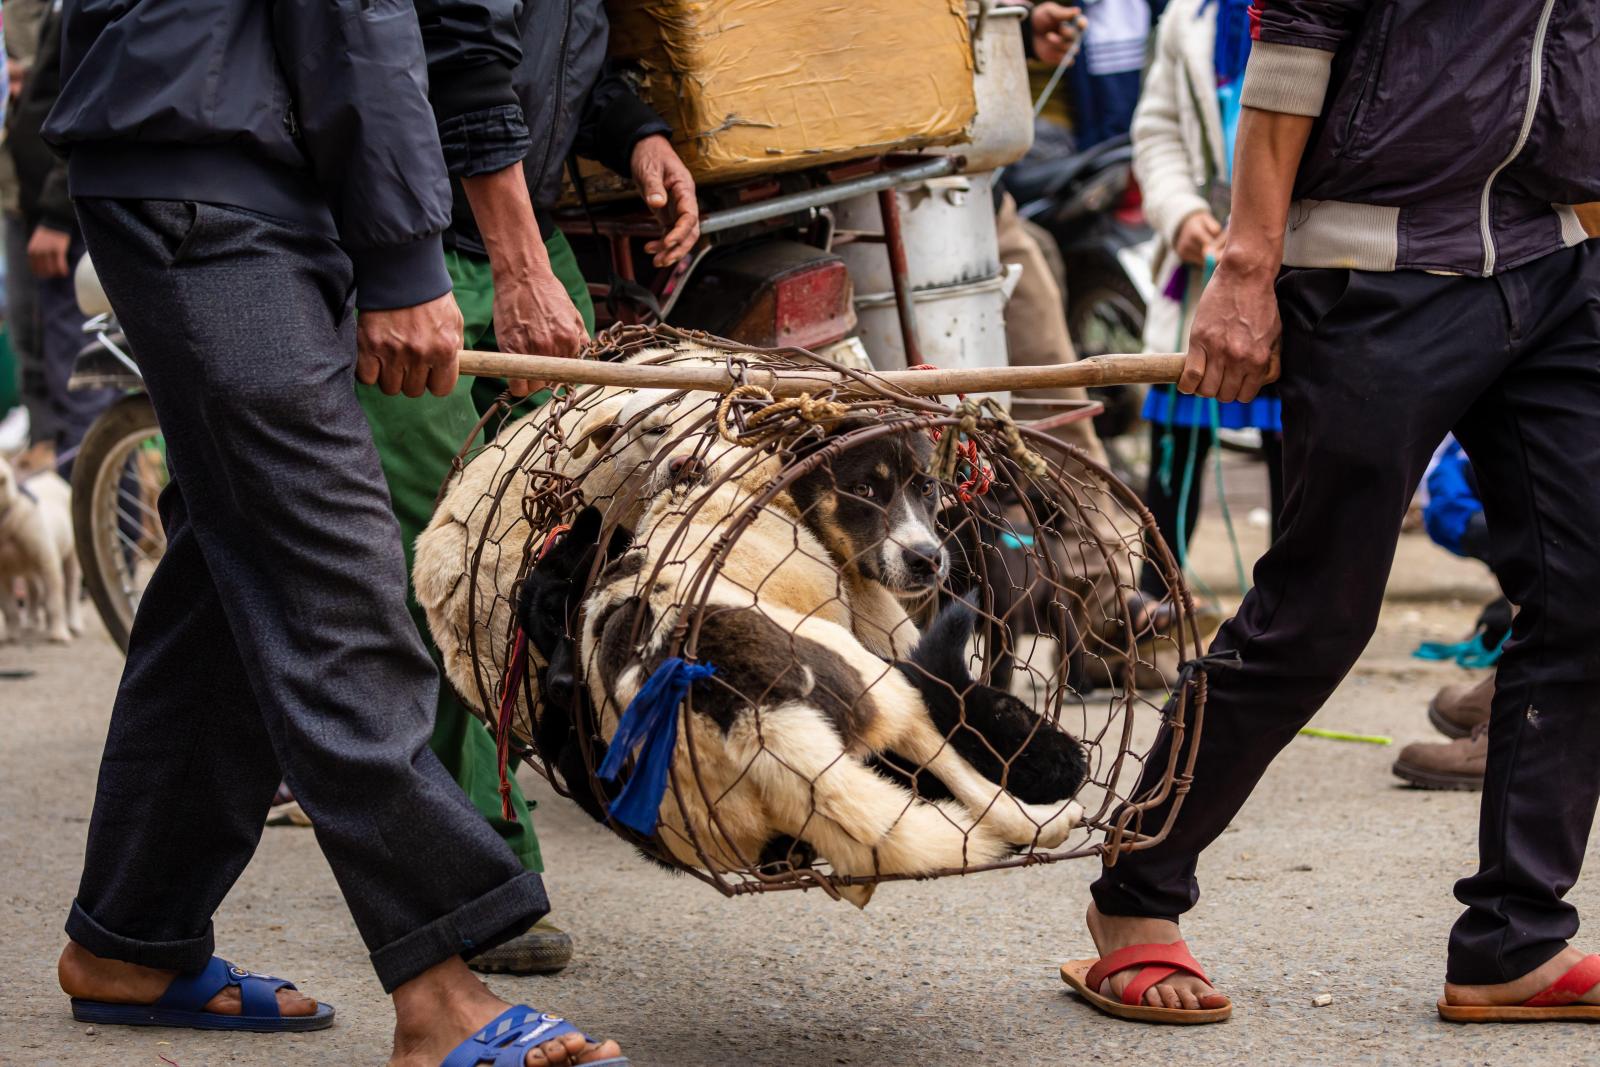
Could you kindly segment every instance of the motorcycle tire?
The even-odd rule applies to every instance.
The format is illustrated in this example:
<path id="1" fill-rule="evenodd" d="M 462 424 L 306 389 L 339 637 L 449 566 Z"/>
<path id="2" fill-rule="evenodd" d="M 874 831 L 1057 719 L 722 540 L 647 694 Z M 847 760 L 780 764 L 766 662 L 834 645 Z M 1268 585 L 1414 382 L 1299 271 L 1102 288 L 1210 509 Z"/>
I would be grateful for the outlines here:
<path id="1" fill-rule="evenodd" d="M 151 491 L 166 479 L 164 459 L 141 457 L 141 449 L 160 434 L 153 407 L 145 393 L 132 393 L 117 400 L 96 419 L 85 436 L 72 466 L 72 514 L 75 542 L 86 588 L 111 638 L 125 653 L 137 603 L 139 583 L 166 547 Z M 144 469 L 157 463 L 161 464 L 159 474 Z"/>

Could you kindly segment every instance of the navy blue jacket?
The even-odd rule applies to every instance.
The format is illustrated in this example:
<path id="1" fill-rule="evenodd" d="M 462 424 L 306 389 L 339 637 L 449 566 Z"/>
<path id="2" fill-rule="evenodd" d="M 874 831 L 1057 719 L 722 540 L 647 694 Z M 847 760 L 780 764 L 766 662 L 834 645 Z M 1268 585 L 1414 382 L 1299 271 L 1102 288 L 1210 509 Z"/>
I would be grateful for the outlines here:
<path id="1" fill-rule="evenodd" d="M 1317 118 L 1298 176 L 1285 249 L 1288 266 L 1420 269 L 1491 275 L 1586 239 L 1571 205 L 1600 199 L 1600 3 L 1590 0 L 1254 0 L 1255 37 L 1242 100 L 1247 106 Z"/>
<path id="2" fill-rule="evenodd" d="M 632 148 L 644 136 L 669 133 L 671 128 L 638 96 L 606 58 L 609 23 L 601 0 L 417 0 L 428 55 L 432 95 L 449 172 L 455 179 L 491 173 L 520 160 L 543 229 L 550 230 L 545 210 L 559 199 L 564 164 L 572 152 L 595 159 L 623 176 L 629 175 Z M 445 237 L 446 245 L 481 255 L 485 249 L 463 191 L 455 181 L 453 222 Z"/>
<path id="3" fill-rule="evenodd" d="M 69 185 L 73 196 L 197 200 L 245 207 L 336 237 L 354 262 L 358 306 L 371 309 L 411 306 L 450 291 L 439 236 L 450 220 L 450 190 L 427 90 L 426 64 L 416 8 L 407 0 L 65 0 L 61 92 L 44 130 L 46 138 L 69 155 Z"/>

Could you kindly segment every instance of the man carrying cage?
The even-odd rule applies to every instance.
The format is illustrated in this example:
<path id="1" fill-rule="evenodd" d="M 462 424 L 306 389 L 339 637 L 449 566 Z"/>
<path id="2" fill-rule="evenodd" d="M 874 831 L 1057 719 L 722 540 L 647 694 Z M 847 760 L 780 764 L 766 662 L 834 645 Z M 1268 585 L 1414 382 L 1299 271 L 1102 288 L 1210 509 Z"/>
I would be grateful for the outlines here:
<path id="1" fill-rule="evenodd" d="M 1600 959 L 1568 945 L 1578 914 L 1563 898 L 1578 877 L 1600 789 L 1600 615 L 1600 430 L 1600 253 L 1569 206 L 1600 197 L 1600 19 L 1593 4 L 1444 5 L 1418 0 L 1256 0 L 1227 246 L 1201 302 L 1180 389 L 1225 401 L 1248 400 L 1275 378 L 1282 398 L 1287 492 L 1282 534 L 1256 566 L 1255 585 L 1212 649 L 1239 655 L 1238 667 L 1212 671 L 1193 784 L 1164 842 L 1122 857 L 1095 882 L 1088 923 L 1102 959 L 1064 965 L 1063 976 L 1101 1010 L 1153 1022 L 1221 1021 L 1232 1010 L 1179 939 L 1178 918 L 1197 902 L 1196 858 L 1231 822 L 1266 768 L 1351 669 L 1374 630 L 1403 515 L 1434 447 L 1452 429 L 1479 472 L 1495 570 L 1519 612 L 1497 676 L 1480 829 L 1480 870 L 1455 886 L 1465 910 L 1451 934 L 1441 1016 L 1456 1021 L 1513 1021 L 1600 1016 Z M 1146 767 L 1164 767 L 1168 735 Z M 1161 826 L 1166 804 L 1146 816 Z"/>
<path id="2" fill-rule="evenodd" d="M 212 915 L 252 855 L 280 775 L 306 809 L 397 1016 L 392 1067 L 480 1062 L 514 1040 L 526 1065 L 626 1063 L 614 1042 L 594 1043 L 560 1018 L 500 1001 L 469 972 L 462 958 L 521 934 L 548 909 L 542 885 L 468 802 L 428 745 L 439 678 L 406 611 L 400 537 L 354 380 L 412 396 L 453 390 L 462 331 L 438 237 L 450 219 L 450 186 L 425 86 L 423 45 L 412 0 L 282 0 L 270 5 L 208 0 L 75 0 L 64 7 L 63 88 L 46 135 L 69 152 L 69 187 L 100 278 L 140 361 L 174 476 L 160 503 L 169 545 L 140 603 L 107 740 L 78 892 L 58 973 L 78 1019 L 91 1023 L 296 1032 L 330 1026 L 334 1011 L 277 980 L 213 956 Z"/>

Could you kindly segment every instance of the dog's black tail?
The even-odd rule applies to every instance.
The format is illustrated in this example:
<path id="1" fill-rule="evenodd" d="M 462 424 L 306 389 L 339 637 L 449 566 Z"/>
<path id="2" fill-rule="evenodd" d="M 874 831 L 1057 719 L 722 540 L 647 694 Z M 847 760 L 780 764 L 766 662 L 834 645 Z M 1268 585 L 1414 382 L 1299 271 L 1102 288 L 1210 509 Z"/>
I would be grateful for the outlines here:
<path id="1" fill-rule="evenodd" d="M 900 669 L 916 687 L 937 729 L 949 738 L 956 751 L 980 773 L 1028 803 L 1049 803 L 1069 799 L 1087 776 L 1087 759 L 1080 743 L 1048 722 L 1015 695 L 975 681 L 969 670 L 967 646 L 974 629 L 975 611 L 966 601 L 956 601 L 941 610 Z"/>

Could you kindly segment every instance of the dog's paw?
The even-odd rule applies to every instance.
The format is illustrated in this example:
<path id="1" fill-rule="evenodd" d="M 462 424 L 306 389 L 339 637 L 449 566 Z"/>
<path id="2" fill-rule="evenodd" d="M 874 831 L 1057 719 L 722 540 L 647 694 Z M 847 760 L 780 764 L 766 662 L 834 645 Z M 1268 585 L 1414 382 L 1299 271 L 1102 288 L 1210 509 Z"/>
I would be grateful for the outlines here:
<path id="1" fill-rule="evenodd" d="M 1029 812 L 1039 826 L 1038 835 L 1032 847 L 1040 849 L 1052 849 L 1062 845 L 1083 820 L 1084 810 L 1078 802 L 1052 807 L 1044 805 L 1028 805 Z"/>
<path id="2" fill-rule="evenodd" d="M 50 643 L 63 645 L 70 644 L 72 640 L 72 635 L 70 631 L 63 627 L 58 629 L 51 630 L 48 635 L 47 639 Z"/>

